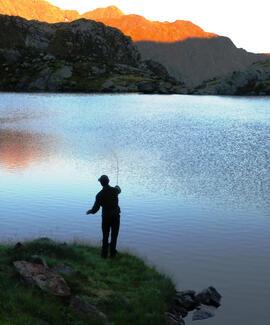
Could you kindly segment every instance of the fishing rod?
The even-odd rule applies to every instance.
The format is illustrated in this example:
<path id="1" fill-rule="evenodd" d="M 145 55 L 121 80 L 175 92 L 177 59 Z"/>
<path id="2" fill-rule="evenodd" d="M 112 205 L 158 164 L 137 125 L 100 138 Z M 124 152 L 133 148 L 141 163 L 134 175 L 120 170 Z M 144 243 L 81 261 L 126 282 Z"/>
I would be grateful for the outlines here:
<path id="1" fill-rule="evenodd" d="M 119 177 L 119 160 L 117 155 L 115 151 L 113 150 L 111 150 L 113 156 L 116 162 L 116 178 L 117 182 L 116 180 L 116 185 L 118 185 Z"/>

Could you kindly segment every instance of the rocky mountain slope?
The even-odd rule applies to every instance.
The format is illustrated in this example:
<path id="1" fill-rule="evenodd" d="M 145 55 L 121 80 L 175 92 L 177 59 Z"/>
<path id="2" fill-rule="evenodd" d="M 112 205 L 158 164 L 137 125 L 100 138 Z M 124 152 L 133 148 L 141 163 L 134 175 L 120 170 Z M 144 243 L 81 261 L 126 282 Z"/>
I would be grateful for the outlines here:
<path id="1" fill-rule="evenodd" d="M 210 78 L 224 76 L 231 73 L 236 70 L 240 71 L 245 69 L 252 63 L 265 59 L 265 55 L 250 53 L 242 49 L 237 48 L 229 38 L 206 32 L 198 26 L 188 21 L 178 20 L 174 22 L 164 22 L 150 21 L 139 15 L 125 15 L 120 12 L 113 18 L 109 18 L 105 17 L 106 8 L 101 10 L 100 15 L 95 14 L 94 18 L 89 12 L 88 17 L 95 20 L 102 22 L 109 26 L 115 27 L 119 29 L 126 35 L 130 36 L 137 46 L 143 58 L 154 60 L 163 64 L 171 75 L 177 79 L 182 81 L 191 86 L 195 86 Z"/>
<path id="2" fill-rule="evenodd" d="M 178 20 L 174 22 L 164 22 L 150 21 L 139 15 L 126 15 L 116 7 L 112 6 L 105 8 L 100 8 L 81 15 L 75 11 L 66 11 L 52 5 L 48 2 L 41 0 L 2 0 L 0 4 L 0 13 L 11 15 L 18 15 L 28 19 L 36 19 L 42 21 L 52 22 L 71 21 L 82 17 L 102 22 L 106 25 L 120 29 L 125 35 L 130 36 L 137 45 L 143 59 L 148 60 L 149 59 L 154 60 L 164 65 L 171 75 L 191 86 L 197 86 L 205 80 L 216 77 L 222 77 L 236 71 L 240 71 L 244 70 L 251 64 L 260 60 L 264 60 L 264 55 L 250 53 L 236 47 L 230 39 L 206 32 L 198 26 L 188 21 Z"/>
<path id="3" fill-rule="evenodd" d="M 107 92 L 132 92 L 171 93 L 180 92 L 181 88 L 174 79 L 170 77 L 164 67 L 153 61 L 142 61 L 139 53 L 131 40 L 118 30 L 97 22 L 83 19 L 68 23 L 47 24 L 36 21 L 29 21 L 19 17 L 6 16 L 0 15 L 0 90 L 21 91 L 62 91 Z"/>
<path id="4" fill-rule="evenodd" d="M 199 27 L 190 22 L 178 20 L 174 22 L 154 22 L 137 15 L 126 15 L 116 7 L 112 6 L 105 8 L 99 8 L 81 15 L 75 11 L 69 11 L 63 10 L 43 0 L 2 0 L 0 4 L 0 13 L 11 15 L 18 15 L 30 19 L 36 19 L 40 21 L 54 22 L 73 21 L 82 17 L 102 22 L 109 26 L 120 29 L 124 34 L 130 36 L 136 43 L 138 49 L 141 55 L 144 60 L 153 60 L 158 62 L 165 66 L 168 72 L 179 81 L 184 82 L 190 87 L 195 87 L 201 84 L 203 81 L 215 78 L 223 78 L 228 76 L 235 71 L 245 71 L 252 63 L 265 60 L 267 55 L 250 53 L 242 49 L 237 48 L 229 38 L 206 32 Z"/>
<path id="5" fill-rule="evenodd" d="M 196 94 L 228 95 L 270 95 L 270 59 L 263 62 L 258 62 L 253 64 L 243 71 L 235 71 L 230 75 L 224 78 L 216 78 L 204 82 L 200 85 L 191 91 L 191 93 Z"/>

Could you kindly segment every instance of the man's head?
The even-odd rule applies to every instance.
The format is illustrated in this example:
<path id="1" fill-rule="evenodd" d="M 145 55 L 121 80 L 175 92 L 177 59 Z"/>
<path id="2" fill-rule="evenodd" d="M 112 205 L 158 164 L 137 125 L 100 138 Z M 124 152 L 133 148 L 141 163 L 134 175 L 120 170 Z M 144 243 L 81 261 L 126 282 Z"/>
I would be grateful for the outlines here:
<path id="1" fill-rule="evenodd" d="M 104 186 L 108 185 L 110 180 L 109 179 L 107 175 L 103 175 L 97 180 L 102 184 L 100 185 Z"/>

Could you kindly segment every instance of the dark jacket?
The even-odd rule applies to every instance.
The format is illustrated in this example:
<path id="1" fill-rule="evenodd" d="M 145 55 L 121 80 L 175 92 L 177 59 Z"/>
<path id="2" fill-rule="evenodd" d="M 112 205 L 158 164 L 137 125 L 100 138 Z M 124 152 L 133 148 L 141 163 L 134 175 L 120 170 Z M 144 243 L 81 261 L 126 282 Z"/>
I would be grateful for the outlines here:
<path id="1" fill-rule="evenodd" d="M 110 215 L 115 214 L 120 214 L 120 208 L 118 204 L 118 195 L 119 195 L 121 191 L 120 187 L 116 186 L 117 187 L 112 187 L 109 185 L 107 185 L 103 187 L 103 189 L 96 195 L 96 199 L 91 211 L 94 215 L 102 206 L 102 216 Z"/>

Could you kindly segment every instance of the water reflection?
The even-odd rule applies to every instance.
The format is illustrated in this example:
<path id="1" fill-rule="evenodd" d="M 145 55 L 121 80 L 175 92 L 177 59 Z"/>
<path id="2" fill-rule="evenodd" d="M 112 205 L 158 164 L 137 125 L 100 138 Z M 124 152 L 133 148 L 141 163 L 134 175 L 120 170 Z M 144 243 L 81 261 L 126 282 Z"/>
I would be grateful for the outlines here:
<path id="1" fill-rule="evenodd" d="M 6 169 L 10 171 L 14 171 L 28 168 L 34 163 L 40 162 L 42 160 L 46 157 L 51 154 L 52 149 L 54 141 L 53 137 L 49 136 L 39 133 L 29 133 L 25 131 L 21 131 L 0 129 L 0 167 Z M 8 119 L 9 121 L 12 119 Z"/>

